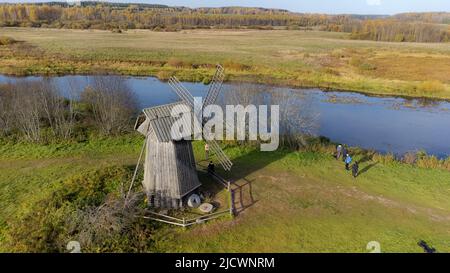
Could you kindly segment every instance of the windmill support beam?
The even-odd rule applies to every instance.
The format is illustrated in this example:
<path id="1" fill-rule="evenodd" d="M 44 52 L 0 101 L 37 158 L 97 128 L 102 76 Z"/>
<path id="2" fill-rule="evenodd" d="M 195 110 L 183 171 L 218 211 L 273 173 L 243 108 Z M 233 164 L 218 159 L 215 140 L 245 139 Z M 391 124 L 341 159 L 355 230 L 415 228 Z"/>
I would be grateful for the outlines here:
<path id="1" fill-rule="evenodd" d="M 145 141 L 141 149 L 138 161 L 133 174 L 132 180 L 129 187 L 128 191 L 125 198 L 125 205 L 127 205 L 127 202 L 135 181 L 140 164 L 143 154 L 144 153 L 147 141 Z"/>

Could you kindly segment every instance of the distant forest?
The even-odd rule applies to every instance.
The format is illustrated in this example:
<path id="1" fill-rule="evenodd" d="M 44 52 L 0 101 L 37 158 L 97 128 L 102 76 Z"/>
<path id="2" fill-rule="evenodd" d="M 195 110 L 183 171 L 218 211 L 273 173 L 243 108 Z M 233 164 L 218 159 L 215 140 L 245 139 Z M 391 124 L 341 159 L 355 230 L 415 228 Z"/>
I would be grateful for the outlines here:
<path id="1" fill-rule="evenodd" d="M 210 28 L 236 29 L 240 28 L 263 29 L 317 29 L 326 31 L 349 32 L 352 39 L 366 39 L 380 41 L 415 42 L 450 42 L 450 13 L 408 13 L 391 16 L 335 15 L 295 13 L 280 9 L 249 8 L 244 7 L 204 8 L 171 7 L 163 5 L 112 3 L 83 1 L 77 4 L 54 2 L 31 4 L 0 4 L 0 26 L 7 27 L 33 27 L 56 28 L 85 29 L 103 29 L 117 31 L 132 29 L 148 29 L 156 31 L 178 31 L 183 29 Z"/>

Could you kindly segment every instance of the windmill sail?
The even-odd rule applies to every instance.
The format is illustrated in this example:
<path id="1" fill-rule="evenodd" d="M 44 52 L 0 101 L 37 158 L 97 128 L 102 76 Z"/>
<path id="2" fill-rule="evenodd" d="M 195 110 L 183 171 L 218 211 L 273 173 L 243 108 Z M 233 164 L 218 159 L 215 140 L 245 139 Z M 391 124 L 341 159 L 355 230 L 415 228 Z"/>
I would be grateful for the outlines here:
<path id="1" fill-rule="evenodd" d="M 211 150 L 213 151 L 217 158 L 219 162 L 223 167 L 226 171 L 230 171 L 233 164 L 223 151 L 219 145 L 215 140 L 208 140 L 205 142 L 207 142 Z"/>
<path id="2" fill-rule="evenodd" d="M 217 65 L 217 69 L 210 85 L 208 92 L 204 101 L 203 107 L 205 107 L 215 102 L 220 92 L 223 82 L 225 76 L 224 72 L 224 68 L 220 65 Z"/>
<path id="3" fill-rule="evenodd" d="M 225 76 L 224 69 L 221 65 L 217 65 L 217 69 L 214 75 L 207 94 L 203 104 L 203 108 L 215 102 L 220 92 Z M 171 77 L 169 80 L 169 84 L 174 92 L 182 99 L 187 106 L 190 106 L 192 111 L 194 111 L 194 98 L 191 94 L 181 83 L 176 77 Z M 210 147 L 217 157 L 218 160 L 225 170 L 230 171 L 233 164 L 223 151 L 219 145 L 215 140 L 206 140 Z M 193 116 L 196 124 L 202 125 L 201 119 L 194 112 Z M 205 139 L 211 139 L 210 137 Z"/>
<path id="4" fill-rule="evenodd" d="M 189 106 L 193 109 L 194 107 L 194 98 L 190 93 L 181 83 L 176 77 L 171 77 L 168 82 L 174 92 Z"/>

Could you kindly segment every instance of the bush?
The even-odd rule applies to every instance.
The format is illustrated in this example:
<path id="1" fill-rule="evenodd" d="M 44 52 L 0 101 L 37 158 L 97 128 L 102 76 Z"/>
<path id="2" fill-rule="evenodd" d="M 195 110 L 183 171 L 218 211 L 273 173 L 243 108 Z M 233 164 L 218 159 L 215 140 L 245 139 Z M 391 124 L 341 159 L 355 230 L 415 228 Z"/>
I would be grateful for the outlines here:
<path id="1" fill-rule="evenodd" d="M 87 105 L 95 122 L 97 128 L 105 135 L 113 135 L 118 134 L 132 130 L 133 118 L 135 116 L 138 104 L 134 93 L 128 85 L 125 78 L 116 76 L 109 76 L 103 77 L 99 76 L 94 79 L 92 85 L 87 87 L 81 94 L 81 101 Z"/>
<path id="2" fill-rule="evenodd" d="M 0 45 L 10 45 L 16 43 L 18 42 L 12 38 L 4 36 L 0 36 Z"/>
<path id="3" fill-rule="evenodd" d="M 417 160 L 416 165 L 419 167 L 424 168 L 435 169 L 439 168 L 443 168 L 443 161 L 439 160 L 438 158 L 434 156 L 430 156 L 425 153 L 427 152 L 421 151 L 417 153 Z"/>
<path id="4" fill-rule="evenodd" d="M 409 152 L 405 154 L 402 159 L 402 163 L 403 161 L 404 163 L 412 165 L 416 163 L 417 159 L 417 154 L 413 152 Z"/>
<path id="5" fill-rule="evenodd" d="M 66 246 L 69 241 L 79 241 L 83 252 L 128 251 L 148 251 L 152 246 L 150 235 L 154 228 L 147 222 L 142 222 L 134 216 L 140 212 L 139 205 L 143 199 L 136 195 L 132 200 L 132 205 L 125 208 L 121 192 L 121 184 L 129 181 L 133 170 L 121 167 L 109 167 L 84 173 L 62 182 L 51 192 L 38 201 L 32 203 L 27 211 L 9 223 L 6 232 L 6 245 L 12 252 L 67 252 Z"/>
<path id="6" fill-rule="evenodd" d="M 434 80 L 436 81 L 425 81 L 420 84 L 419 83 L 418 90 L 423 92 L 424 93 L 437 93 L 445 91 L 445 86 L 440 81 Z"/>
<path id="7" fill-rule="evenodd" d="M 395 154 L 389 153 L 385 155 L 379 154 L 374 154 L 372 158 L 375 162 L 379 162 L 383 164 L 392 164 L 398 161 L 396 159 L 394 155 Z"/>
<path id="8" fill-rule="evenodd" d="M 403 163 L 416 166 L 421 168 L 434 169 L 439 169 L 450 170 L 450 157 L 446 159 L 439 159 L 435 156 L 430 156 L 424 151 L 420 151 L 416 153 L 411 152 L 407 153 L 403 156 L 402 161 Z"/>
<path id="9" fill-rule="evenodd" d="M 169 71 L 162 70 L 158 72 L 156 76 L 159 80 L 165 81 L 169 80 L 169 78 L 173 76 L 173 72 Z"/>

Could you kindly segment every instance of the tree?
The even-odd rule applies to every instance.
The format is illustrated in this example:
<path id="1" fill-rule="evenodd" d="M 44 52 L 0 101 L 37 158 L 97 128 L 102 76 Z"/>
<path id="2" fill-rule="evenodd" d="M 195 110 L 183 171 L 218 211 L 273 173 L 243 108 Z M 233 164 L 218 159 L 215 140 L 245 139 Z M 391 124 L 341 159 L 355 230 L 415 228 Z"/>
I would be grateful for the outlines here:
<path id="1" fill-rule="evenodd" d="M 39 91 L 39 83 L 30 81 L 28 82 L 22 82 L 12 85 L 10 91 L 13 95 L 12 105 L 14 113 L 14 120 L 18 128 L 23 134 L 27 140 L 34 142 L 39 142 L 41 139 L 41 128 L 42 130 L 41 121 L 42 109 L 39 103 L 39 93 L 34 91 Z"/>
<path id="2" fill-rule="evenodd" d="M 64 139 L 68 139 L 72 136 L 76 115 L 74 108 L 74 95 L 71 86 L 69 86 L 69 92 L 65 95 L 68 97 L 64 97 L 50 79 L 44 79 L 40 84 L 39 89 L 37 92 L 38 102 L 43 112 L 43 116 L 46 120 L 54 136 Z"/>
<path id="3" fill-rule="evenodd" d="M 124 78 L 117 76 L 100 76 L 95 78 L 90 86 L 85 89 L 81 95 L 82 101 L 88 104 L 93 115 L 96 126 L 105 134 L 117 134 L 130 129 L 131 121 L 136 112 L 137 102 L 134 94 L 129 87 Z"/>
<path id="4" fill-rule="evenodd" d="M 0 87 L 0 136 L 4 136 L 8 134 L 13 130 L 14 122 L 13 117 L 14 119 L 13 112 L 13 94 L 10 89 L 9 86 L 5 85 Z"/>

